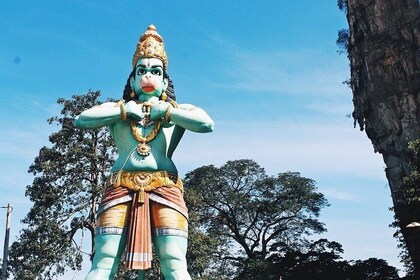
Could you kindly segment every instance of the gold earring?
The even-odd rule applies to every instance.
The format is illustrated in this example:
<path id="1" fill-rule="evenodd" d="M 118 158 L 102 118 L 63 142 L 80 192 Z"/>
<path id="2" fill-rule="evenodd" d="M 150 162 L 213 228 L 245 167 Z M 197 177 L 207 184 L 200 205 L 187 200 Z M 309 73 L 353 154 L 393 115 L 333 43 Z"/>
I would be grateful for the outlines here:
<path id="1" fill-rule="evenodd" d="M 167 99 L 167 95 L 165 91 L 163 91 L 161 95 L 161 100 L 165 101 Z"/>
<path id="2" fill-rule="evenodd" d="M 132 90 L 130 94 L 130 97 L 134 99 L 135 98 L 135 94 L 133 90 Z"/>

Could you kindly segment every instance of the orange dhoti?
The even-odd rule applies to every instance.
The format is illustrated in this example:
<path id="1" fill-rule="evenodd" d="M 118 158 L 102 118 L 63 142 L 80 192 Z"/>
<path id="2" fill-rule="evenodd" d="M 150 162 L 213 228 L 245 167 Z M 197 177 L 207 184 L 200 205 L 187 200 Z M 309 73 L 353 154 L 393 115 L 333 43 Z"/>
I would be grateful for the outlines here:
<path id="1" fill-rule="evenodd" d="M 164 171 L 148 172 L 125 172 L 113 175 L 109 180 L 98 211 L 96 234 L 127 234 L 126 267 L 129 269 L 139 269 L 143 270 L 151 267 L 152 253 L 152 233 L 154 236 L 165 235 L 174 235 L 188 238 L 188 211 L 183 198 L 183 190 L 182 183 L 178 176 Z"/>

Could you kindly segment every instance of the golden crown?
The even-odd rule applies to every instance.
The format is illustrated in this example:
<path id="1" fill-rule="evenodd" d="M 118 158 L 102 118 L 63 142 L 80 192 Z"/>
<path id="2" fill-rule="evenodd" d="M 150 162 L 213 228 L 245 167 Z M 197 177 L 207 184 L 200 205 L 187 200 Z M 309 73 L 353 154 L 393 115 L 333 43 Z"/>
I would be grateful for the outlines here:
<path id="1" fill-rule="evenodd" d="M 162 37 L 158 34 L 155 25 L 150 25 L 147 30 L 140 38 L 133 56 L 132 64 L 134 69 L 137 62 L 140 58 L 157 58 L 161 60 L 163 64 L 165 69 L 167 69 L 167 56 L 165 51 Z"/>

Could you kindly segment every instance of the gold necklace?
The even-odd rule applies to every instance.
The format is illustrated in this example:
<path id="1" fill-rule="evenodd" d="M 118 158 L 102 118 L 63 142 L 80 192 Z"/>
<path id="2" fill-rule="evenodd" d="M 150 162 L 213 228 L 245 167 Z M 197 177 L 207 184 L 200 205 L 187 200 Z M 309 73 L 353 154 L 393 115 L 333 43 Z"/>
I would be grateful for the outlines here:
<path id="1" fill-rule="evenodd" d="M 156 123 L 152 130 L 145 136 L 143 136 L 141 131 L 137 128 L 137 121 L 133 119 L 132 119 L 130 124 L 131 128 L 131 131 L 133 136 L 139 143 L 137 147 L 137 153 L 143 157 L 147 157 L 151 152 L 151 147 L 147 144 L 150 142 L 156 137 L 160 130 L 162 122 L 162 119 L 159 119 Z M 142 104 L 144 105 L 142 109 L 145 108 L 144 112 L 150 114 L 150 110 L 151 104 Z M 148 127 L 145 124 L 144 128 Z"/>
<path id="2" fill-rule="evenodd" d="M 163 120 L 161 117 L 156 123 L 152 130 L 144 137 L 139 129 L 138 129 L 136 120 L 132 119 L 130 124 L 131 130 L 133 136 L 139 143 L 137 147 L 137 153 L 143 157 L 147 157 L 151 152 L 151 147 L 147 144 L 150 142 L 157 136 L 160 130 Z M 142 111 L 145 113 L 150 115 L 151 109 L 152 104 L 147 102 L 142 103 Z M 174 101 L 170 101 L 170 105 L 175 108 L 178 108 L 178 104 Z M 147 119 L 144 126 L 145 129 L 147 126 Z M 167 115 L 164 119 L 168 119 Z"/>

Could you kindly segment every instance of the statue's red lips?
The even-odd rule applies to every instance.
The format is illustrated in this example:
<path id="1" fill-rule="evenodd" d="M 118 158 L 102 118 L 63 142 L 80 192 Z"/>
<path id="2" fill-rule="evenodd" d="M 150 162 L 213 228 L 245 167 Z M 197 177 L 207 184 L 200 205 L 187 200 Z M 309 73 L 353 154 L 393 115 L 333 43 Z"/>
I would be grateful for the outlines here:
<path id="1" fill-rule="evenodd" d="M 142 90 L 145 92 L 153 92 L 155 89 L 155 87 L 151 86 L 146 86 L 142 87 Z"/>

